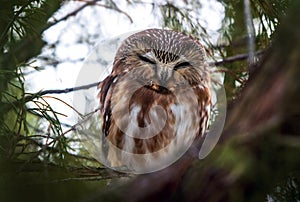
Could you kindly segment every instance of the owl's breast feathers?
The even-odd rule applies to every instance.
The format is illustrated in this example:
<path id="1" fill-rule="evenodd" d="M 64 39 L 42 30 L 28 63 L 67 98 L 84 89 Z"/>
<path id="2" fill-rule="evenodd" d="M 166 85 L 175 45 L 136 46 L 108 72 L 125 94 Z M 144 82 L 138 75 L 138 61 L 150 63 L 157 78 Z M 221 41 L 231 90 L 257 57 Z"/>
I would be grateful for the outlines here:
<path id="1" fill-rule="evenodd" d="M 177 91 L 166 93 L 161 93 L 145 86 L 137 87 L 138 83 L 134 80 L 122 79 L 122 76 L 117 77 L 112 74 L 102 81 L 99 87 L 101 88 L 99 95 L 102 120 L 103 119 L 102 132 L 111 144 L 124 151 L 136 154 L 144 154 L 156 152 L 166 148 L 166 152 L 172 152 L 172 148 L 180 147 L 180 144 L 188 144 L 200 135 L 204 135 L 208 125 L 211 104 L 209 88 L 200 85 L 192 86 L 188 89 L 177 89 Z"/>

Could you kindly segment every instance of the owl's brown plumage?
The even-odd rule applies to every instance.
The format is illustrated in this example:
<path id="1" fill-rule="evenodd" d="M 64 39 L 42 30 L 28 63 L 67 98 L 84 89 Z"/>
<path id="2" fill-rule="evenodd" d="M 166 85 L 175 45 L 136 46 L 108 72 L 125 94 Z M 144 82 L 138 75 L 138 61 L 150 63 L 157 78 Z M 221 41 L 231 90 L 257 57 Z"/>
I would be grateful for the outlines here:
<path id="1" fill-rule="evenodd" d="M 111 74 L 104 79 L 99 86 L 100 90 L 99 94 L 102 123 L 102 132 L 108 143 L 107 159 L 112 167 L 123 166 L 136 168 L 140 166 L 148 166 L 163 161 L 189 144 L 198 136 L 203 136 L 207 128 L 211 106 L 210 77 L 203 47 L 194 39 L 184 34 L 170 30 L 154 29 L 148 29 L 132 35 L 126 39 L 116 53 Z"/>

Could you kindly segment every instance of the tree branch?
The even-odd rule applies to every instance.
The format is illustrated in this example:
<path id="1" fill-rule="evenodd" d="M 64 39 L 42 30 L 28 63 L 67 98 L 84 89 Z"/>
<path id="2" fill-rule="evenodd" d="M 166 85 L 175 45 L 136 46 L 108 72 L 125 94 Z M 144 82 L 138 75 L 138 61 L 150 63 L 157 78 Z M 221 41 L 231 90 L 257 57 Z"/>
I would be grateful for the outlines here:
<path id="1" fill-rule="evenodd" d="M 48 94 L 63 94 L 72 92 L 76 91 L 83 90 L 98 86 L 100 82 L 97 82 L 89 84 L 76 87 L 69 88 L 63 89 L 57 89 L 41 91 L 42 92 L 37 93 L 35 93 L 40 95 L 40 96 Z"/>
<path id="2" fill-rule="evenodd" d="M 73 11 L 69 13 L 63 17 L 57 20 L 55 18 L 52 23 L 48 23 L 45 29 L 45 30 L 54 25 L 59 23 L 60 22 L 64 21 L 73 16 L 77 15 L 77 13 L 81 11 L 85 8 L 93 3 L 95 3 L 98 1 L 96 0 L 95 0 L 91 2 L 88 2 L 79 7 Z"/>
<path id="3" fill-rule="evenodd" d="M 104 4 L 99 4 L 98 1 L 100 0 L 91 0 L 93 1 L 85 0 L 77 0 L 77 1 L 81 2 L 85 2 L 85 4 L 84 4 L 73 11 L 69 13 L 63 17 L 57 20 L 55 18 L 53 22 L 49 23 L 48 24 L 44 30 L 45 30 L 58 23 L 64 21 L 73 16 L 77 15 L 77 13 L 78 13 L 88 6 L 97 6 L 112 10 L 114 10 L 124 15 L 128 18 L 131 23 L 133 23 L 133 21 L 129 14 L 124 11 L 123 11 L 120 9 L 118 7 L 113 1 L 110 1 L 112 5 L 113 6 L 109 6 Z"/>
<path id="4" fill-rule="evenodd" d="M 247 53 L 243 53 L 245 54 L 241 54 L 233 56 L 226 58 L 225 58 L 222 60 L 209 63 L 210 66 L 221 66 L 225 64 L 232 63 L 238 61 L 245 60 L 249 58 L 249 54 Z M 255 56 L 259 56 L 263 54 L 264 52 L 265 54 L 265 50 L 259 50 L 254 53 Z"/>

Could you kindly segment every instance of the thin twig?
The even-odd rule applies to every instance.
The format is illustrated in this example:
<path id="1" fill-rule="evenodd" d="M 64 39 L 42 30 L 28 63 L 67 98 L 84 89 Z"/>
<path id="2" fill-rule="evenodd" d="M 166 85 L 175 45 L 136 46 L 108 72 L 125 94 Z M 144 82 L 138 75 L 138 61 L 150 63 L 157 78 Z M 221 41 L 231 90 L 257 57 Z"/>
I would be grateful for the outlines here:
<path id="1" fill-rule="evenodd" d="M 234 72 L 234 71 L 227 68 L 221 67 L 221 68 L 216 69 L 218 70 L 214 70 L 214 72 L 219 72 L 226 73 L 230 74 L 233 78 L 241 84 L 245 83 L 244 82 L 244 81 L 243 79 L 238 77 L 236 72 Z"/>
<path id="2" fill-rule="evenodd" d="M 31 114 L 40 118 L 45 118 L 44 116 L 30 109 L 27 109 L 27 112 Z M 41 133 L 44 132 L 44 131 L 37 129 L 32 125 L 31 124 L 27 122 L 28 126 L 33 129 L 34 129 L 36 133 L 37 132 Z M 72 125 L 66 123 L 60 122 L 61 125 L 65 127 L 69 127 L 68 128 L 72 127 Z"/>
<path id="3" fill-rule="evenodd" d="M 209 63 L 210 66 L 220 66 L 225 64 L 230 63 L 237 61 L 244 60 L 249 58 L 249 54 L 245 53 L 246 54 L 239 54 L 231 57 L 225 58 L 223 60 L 212 62 Z M 258 50 L 260 51 L 256 51 L 254 55 L 257 56 L 262 54 L 266 51 L 264 50 Z"/>
<path id="4" fill-rule="evenodd" d="M 54 21 L 50 23 L 48 23 L 44 30 L 45 30 L 60 22 L 64 21 L 73 16 L 77 15 L 77 13 L 84 9 L 84 8 L 88 6 L 93 2 L 88 2 L 83 5 L 79 7 L 73 11 L 69 13 L 63 17 L 57 20 L 55 18 Z M 98 1 L 96 0 L 92 1 L 94 2 Z"/>
<path id="5" fill-rule="evenodd" d="M 60 22 L 64 21 L 73 16 L 77 15 L 77 13 L 78 13 L 88 6 L 99 6 L 108 9 L 114 10 L 124 15 L 128 18 L 131 23 L 133 23 L 133 21 L 129 14 L 124 11 L 123 11 L 120 9 L 118 7 L 112 0 L 111 2 L 112 6 L 110 6 L 103 4 L 99 4 L 98 1 L 100 0 L 85 1 L 87 0 L 78 0 L 76 1 L 85 2 L 85 4 L 84 4 L 73 11 L 69 13 L 63 17 L 57 20 L 55 20 L 47 25 L 44 30 L 45 30 L 54 25 L 59 23 Z"/>
<path id="6" fill-rule="evenodd" d="M 129 16 L 130 15 L 120 9 L 119 8 L 115 2 L 111 0 L 110 1 L 113 6 L 111 6 L 113 7 L 104 5 L 96 4 L 98 5 L 106 8 L 115 10 L 120 13 L 124 14 L 130 21 L 132 24 L 133 22 L 133 21 L 131 17 Z"/>
<path id="7" fill-rule="evenodd" d="M 100 82 L 95 82 L 95 83 L 84 85 L 76 87 L 63 89 L 59 89 L 49 90 L 41 91 L 38 93 L 36 93 L 40 95 L 43 96 L 41 95 L 52 94 L 62 94 L 69 93 L 74 91 L 83 90 L 98 86 Z"/>

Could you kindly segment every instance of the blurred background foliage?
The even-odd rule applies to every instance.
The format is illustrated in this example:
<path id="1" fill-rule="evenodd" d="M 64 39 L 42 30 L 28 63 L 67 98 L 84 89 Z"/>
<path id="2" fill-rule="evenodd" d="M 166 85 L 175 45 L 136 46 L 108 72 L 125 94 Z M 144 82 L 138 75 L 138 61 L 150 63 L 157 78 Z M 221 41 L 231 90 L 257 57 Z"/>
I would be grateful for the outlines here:
<path id="1" fill-rule="evenodd" d="M 15 201 L 22 198 L 26 201 L 32 201 L 43 198 L 47 201 L 79 200 L 83 197 L 106 186 L 106 179 L 118 178 L 126 175 L 109 171 L 92 158 L 84 149 L 79 146 L 80 139 L 72 133 L 73 127 L 60 122 L 59 116 L 64 116 L 63 112 L 57 111 L 48 102 L 45 96 L 55 99 L 64 104 L 69 108 L 68 104 L 53 95 L 48 95 L 44 92 L 29 93 L 24 84 L 27 72 L 38 71 L 44 68 L 54 67 L 61 63 L 54 51 L 60 41 L 49 42 L 43 37 L 43 33 L 63 21 L 69 22 L 69 27 L 74 23 L 82 23 L 82 34 L 76 42 L 91 47 L 102 33 L 89 33 L 85 31 L 88 22 L 74 22 L 72 18 L 80 15 L 84 8 L 91 7 L 95 9 L 107 9 L 122 15 L 134 24 L 128 12 L 119 8 L 120 1 L 106 0 L 102 1 L 92 0 L 71 0 L 67 1 L 59 0 L 0 0 L 0 163 L 0 193 L 1 201 Z M 208 54 L 210 61 L 219 67 L 216 71 L 224 72 L 224 82 L 228 101 L 231 102 L 239 97 L 239 93 L 249 77 L 249 64 L 247 60 L 248 48 L 248 35 L 244 12 L 244 1 L 236 0 L 217 0 L 224 8 L 224 14 L 221 27 L 218 31 L 217 41 L 213 41 L 200 16 L 202 1 L 187 1 L 183 0 L 176 3 L 172 1 L 145 1 L 132 0 L 125 3 L 129 6 L 153 5 L 153 15 L 159 14 L 156 20 L 160 26 L 184 32 L 193 36 L 203 43 Z M 250 0 L 252 20 L 255 31 L 255 45 L 256 61 L 254 68 L 259 65 L 261 55 L 267 51 L 282 20 L 286 15 L 292 0 Z M 295 174 L 274 188 L 274 193 L 265 196 L 267 201 L 287 201 L 299 199 L 299 174 Z M 55 18 L 56 13 L 61 12 L 62 7 L 66 7 L 74 2 L 79 3 L 73 12 L 66 13 L 59 19 Z M 36 66 L 35 60 L 43 61 L 42 66 Z M 210 19 L 215 16 L 206 16 Z"/>

